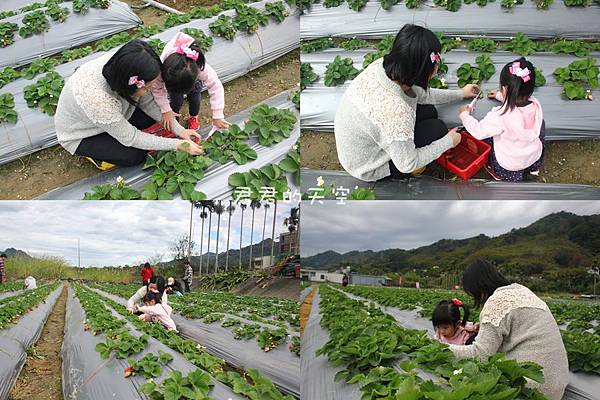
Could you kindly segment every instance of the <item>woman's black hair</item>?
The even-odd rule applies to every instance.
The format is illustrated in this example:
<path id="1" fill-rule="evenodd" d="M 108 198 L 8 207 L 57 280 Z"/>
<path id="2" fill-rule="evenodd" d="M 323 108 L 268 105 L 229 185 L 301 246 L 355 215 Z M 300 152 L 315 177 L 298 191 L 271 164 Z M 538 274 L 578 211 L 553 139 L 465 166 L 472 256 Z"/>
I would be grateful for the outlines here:
<path id="1" fill-rule="evenodd" d="M 436 327 L 442 325 L 450 325 L 455 326 L 458 322 L 464 327 L 468 321 L 469 313 L 469 309 L 467 305 L 463 304 L 457 305 L 452 301 L 444 300 L 439 302 L 433 312 L 432 317 L 433 326 Z M 460 307 L 464 308 L 464 314 L 461 321 L 461 316 Z"/>
<path id="2" fill-rule="evenodd" d="M 480 308 L 494 292 L 494 291 L 500 287 L 510 285 L 510 282 L 489 262 L 482 260 L 477 260 L 467 268 L 463 275 L 463 279 L 462 283 L 464 291 L 474 299 L 474 304 L 476 308 Z"/>
<path id="3" fill-rule="evenodd" d="M 145 268 L 149 268 L 150 266 L 149 262 L 146 262 L 144 265 Z"/>
<path id="4" fill-rule="evenodd" d="M 131 105 L 136 105 L 136 101 L 132 97 L 138 88 L 134 85 L 129 85 L 129 79 L 134 76 L 137 76 L 139 80 L 143 80 L 146 84 L 160 76 L 162 64 L 160 58 L 152 48 L 144 40 L 135 39 L 122 46 L 109 60 L 104 66 L 102 72 L 111 89 L 127 100 Z"/>
<path id="5" fill-rule="evenodd" d="M 519 106 L 526 105 L 535 88 L 535 69 L 532 63 L 523 57 L 510 62 L 503 67 L 500 76 L 500 85 L 507 88 L 507 90 L 503 105 L 504 110 L 502 114 L 514 110 L 515 107 Z M 510 68 L 513 63 L 518 63 L 521 69 L 527 68 L 530 74 L 528 82 L 524 82 L 522 78 L 511 73 Z"/>
<path id="6" fill-rule="evenodd" d="M 205 57 L 200 47 L 195 42 L 189 47 L 198 53 L 198 59 L 195 61 L 182 54 L 174 53 L 168 56 L 163 63 L 163 78 L 166 87 L 169 93 L 178 94 L 184 94 L 189 92 L 193 89 L 199 71 L 204 70 L 205 64 Z"/>
<path id="7" fill-rule="evenodd" d="M 431 31 L 423 27 L 410 24 L 406 24 L 397 34 L 390 52 L 384 56 L 383 64 L 387 77 L 392 80 L 408 86 L 416 85 L 426 90 L 430 79 L 436 67 L 436 63 L 431 61 L 431 53 L 441 53 L 441 45 L 437 36 Z"/>

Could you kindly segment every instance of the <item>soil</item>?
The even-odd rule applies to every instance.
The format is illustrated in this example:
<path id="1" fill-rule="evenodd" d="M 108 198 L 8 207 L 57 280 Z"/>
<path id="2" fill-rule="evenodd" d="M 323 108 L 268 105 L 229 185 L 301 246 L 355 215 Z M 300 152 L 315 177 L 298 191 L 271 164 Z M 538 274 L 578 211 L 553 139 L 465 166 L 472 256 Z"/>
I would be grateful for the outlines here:
<path id="1" fill-rule="evenodd" d="M 64 330 L 67 295 L 66 285 L 65 285 L 47 321 L 42 334 L 37 343 L 31 348 L 24 367 L 10 395 L 11 400 L 41 399 L 50 400 L 63 400 L 61 380 L 62 372 L 61 348 L 64 335 Z"/>
<path id="2" fill-rule="evenodd" d="M 548 183 L 577 184 L 600 186 L 600 160 L 598 156 L 600 152 L 600 139 L 578 141 L 560 142 L 547 142 L 546 146 L 544 163 L 538 177 L 529 176 L 529 181 Z M 301 138 L 301 156 L 303 168 L 334 170 L 343 170 L 337 157 L 334 134 L 330 132 L 303 131 Z M 435 163 L 427 167 L 425 174 L 443 179 L 450 179 L 454 176 Z M 474 178 L 490 179 L 489 175 L 482 170 Z"/>
<path id="3" fill-rule="evenodd" d="M 31 199 L 58 187 L 64 186 L 77 181 L 94 175 L 100 172 L 84 159 L 71 155 L 60 146 L 56 146 L 49 149 L 40 151 L 16 161 L 0 166 L 0 176 L 3 182 L 3 187 L 0 193 L 0 200 L 15 199 Z M 295 88 L 299 79 L 299 51 L 296 50 L 268 64 L 224 85 L 225 89 L 225 115 L 231 115 L 243 110 L 284 91 Z M 200 119 L 203 126 L 210 123 L 210 106 L 208 96 L 204 95 L 202 99 Z M 182 114 L 185 122 L 187 119 L 187 105 L 183 105 Z"/>
<path id="4" fill-rule="evenodd" d="M 236 287 L 232 292 L 239 295 L 243 295 L 265 297 L 272 297 L 297 301 L 300 296 L 300 289 L 299 280 L 294 278 L 274 277 L 270 279 L 256 284 L 256 278 L 250 278 L 245 282 Z"/>
<path id="5" fill-rule="evenodd" d="M 304 301 L 300 307 L 300 332 L 301 336 L 309 319 L 312 306 L 312 302 L 317 290 L 316 286 L 306 297 Z"/>

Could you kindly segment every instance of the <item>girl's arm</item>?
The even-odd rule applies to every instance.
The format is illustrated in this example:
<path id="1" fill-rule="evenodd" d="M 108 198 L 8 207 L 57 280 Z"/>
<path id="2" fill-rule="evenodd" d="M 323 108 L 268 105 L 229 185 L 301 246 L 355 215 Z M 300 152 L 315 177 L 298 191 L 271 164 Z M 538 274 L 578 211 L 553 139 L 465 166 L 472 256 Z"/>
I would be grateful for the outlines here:
<path id="1" fill-rule="evenodd" d="M 504 129 L 497 110 L 492 110 L 487 114 L 485 118 L 479 121 L 472 116 L 468 111 L 464 111 L 459 114 L 459 116 L 466 130 L 474 137 L 481 140 L 487 138 L 499 135 L 503 133 Z"/>
<path id="2" fill-rule="evenodd" d="M 463 90 L 461 89 L 452 90 L 448 89 L 438 89 L 432 88 L 425 90 L 417 86 L 412 86 L 413 90 L 417 96 L 417 104 L 443 104 L 452 102 L 456 102 L 462 100 L 464 96 Z"/>
<path id="3" fill-rule="evenodd" d="M 164 83 L 159 76 L 159 82 L 156 83 L 153 89 L 152 95 L 146 95 L 141 98 L 139 104 L 139 108 L 156 121 L 161 121 L 163 118 L 163 114 L 162 109 L 157 99 L 154 94 L 154 88 L 160 85 L 161 81 L 164 88 Z M 170 125 L 171 129 L 169 129 L 179 137 L 185 129 L 175 118 L 173 118 Z M 170 110 L 170 105 L 167 97 L 166 101 Z M 166 94 L 166 88 L 165 91 Z"/>
<path id="4" fill-rule="evenodd" d="M 151 316 L 155 316 L 157 313 L 155 309 L 156 306 L 138 306 L 137 309 L 137 311 L 141 312 L 144 314 Z"/>
<path id="5" fill-rule="evenodd" d="M 168 93 L 163 79 L 160 74 L 152 89 L 152 94 L 154 98 L 160 109 L 161 113 L 165 114 L 164 113 L 172 111 L 168 97 Z"/>
<path id="6" fill-rule="evenodd" d="M 458 359 L 470 358 L 475 357 L 484 360 L 498 351 L 503 341 L 502 327 L 496 327 L 489 323 L 483 323 L 479 332 L 474 342 L 470 345 L 449 345 L 449 348 Z"/>
<path id="7" fill-rule="evenodd" d="M 210 101 L 213 119 L 224 119 L 224 90 L 223 85 L 214 69 L 209 64 L 205 64 L 204 70 L 198 72 L 198 78 L 207 88 L 210 97 Z"/>

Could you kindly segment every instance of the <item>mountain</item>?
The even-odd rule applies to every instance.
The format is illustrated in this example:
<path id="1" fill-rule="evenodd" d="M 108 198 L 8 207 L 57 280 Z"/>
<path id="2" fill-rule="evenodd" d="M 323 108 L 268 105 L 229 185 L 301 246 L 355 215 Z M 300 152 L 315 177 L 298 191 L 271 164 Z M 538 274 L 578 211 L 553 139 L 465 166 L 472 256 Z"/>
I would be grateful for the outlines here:
<path id="1" fill-rule="evenodd" d="M 8 248 L 3 251 L 0 252 L 0 254 L 6 254 L 8 258 L 18 257 L 21 258 L 31 258 L 31 256 L 29 255 L 24 251 L 13 248 Z"/>
<path id="2" fill-rule="evenodd" d="M 477 259 L 485 259 L 495 264 L 505 275 L 525 279 L 543 279 L 557 281 L 553 283 L 554 287 L 573 288 L 578 285 L 586 285 L 590 280 L 586 272 L 595 257 L 600 257 L 600 215 L 580 216 L 565 211 L 546 216 L 526 227 L 512 230 L 496 237 L 488 237 L 483 234 L 462 240 L 446 239 L 413 250 L 391 249 L 380 251 L 354 251 L 342 254 L 330 250 L 301 260 L 303 268 L 312 268 L 334 270 L 341 266 L 351 266 L 354 271 L 372 274 L 405 274 L 411 271 L 421 277 L 438 277 L 450 274 L 459 274 L 471 263 Z"/>

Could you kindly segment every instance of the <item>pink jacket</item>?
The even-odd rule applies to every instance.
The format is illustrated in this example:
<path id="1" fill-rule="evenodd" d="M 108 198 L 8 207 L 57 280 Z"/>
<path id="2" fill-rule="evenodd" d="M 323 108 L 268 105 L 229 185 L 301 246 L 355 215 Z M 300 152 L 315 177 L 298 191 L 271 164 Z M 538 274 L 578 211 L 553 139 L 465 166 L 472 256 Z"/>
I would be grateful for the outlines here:
<path id="1" fill-rule="evenodd" d="M 201 80 L 207 89 L 209 94 L 213 119 L 224 119 L 224 88 L 214 69 L 206 63 L 204 69 L 198 72 L 197 80 Z M 174 53 L 179 46 L 190 46 L 195 41 L 192 37 L 179 31 L 165 46 L 160 58 L 163 62 L 169 56 Z M 172 111 L 168 97 L 168 93 L 161 75 L 156 83 L 153 88 L 152 92 L 156 102 L 159 106 L 162 113 Z"/>
<path id="2" fill-rule="evenodd" d="M 456 330 L 455 335 L 449 338 L 442 336 L 436 331 L 436 339 L 442 343 L 460 345 L 464 345 L 468 339 L 473 333 L 466 331 L 462 326 Z"/>
<path id="3" fill-rule="evenodd" d="M 543 120 L 543 113 L 541 105 L 535 97 L 531 96 L 529 99 L 532 103 L 523 107 L 518 107 L 502 116 L 503 107 L 499 106 L 492 109 L 481 121 L 477 121 L 467 110 L 460 114 L 461 121 L 469 133 L 477 139 L 482 139 L 493 137 L 494 150 L 498 163 L 505 169 L 511 171 L 518 171 L 528 168 L 542 156 L 543 145 L 539 137 Z M 496 99 L 503 102 L 501 93 L 497 92 Z"/>
<path id="4" fill-rule="evenodd" d="M 153 322 L 158 322 L 160 323 L 169 330 L 176 330 L 176 326 L 173 320 L 170 316 L 172 312 L 172 308 L 166 304 L 156 304 L 153 306 L 139 306 L 137 309 L 141 312 L 151 317 Z"/>

